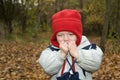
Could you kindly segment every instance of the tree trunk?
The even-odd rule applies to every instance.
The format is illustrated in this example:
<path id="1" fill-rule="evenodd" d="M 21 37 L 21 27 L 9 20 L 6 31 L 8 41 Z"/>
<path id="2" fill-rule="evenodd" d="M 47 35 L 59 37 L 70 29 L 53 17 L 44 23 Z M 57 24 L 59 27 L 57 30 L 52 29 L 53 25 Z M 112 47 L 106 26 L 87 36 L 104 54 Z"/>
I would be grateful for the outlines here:
<path id="1" fill-rule="evenodd" d="M 118 34 L 118 36 L 117 34 L 119 41 L 120 39 L 120 22 L 119 24 L 120 18 L 120 0 L 117 0 L 117 11 L 116 16 L 117 14 L 116 21 L 116 30 Z"/>
<path id="2" fill-rule="evenodd" d="M 80 0 L 80 9 L 83 10 L 83 0 Z M 82 11 L 81 14 L 80 12 L 82 19 L 82 23 L 84 27 L 84 19 Z"/>
<path id="3" fill-rule="evenodd" d="M 0 23 L 0 39 L 5 39 L 5 35 L 6 37 L 4 26 L 6 26 L 2 23 Z"/>
<path id="4" fill-rule="evenodd" d="M 103 28 L 102 33 L 101 39 L 100 46 L 103 52 L 105 52 L 105 46 L 108 33 L 109 22 L 109 18 L 110 4 L 110 0 L 106 0 L 106 8 L 105 19 L 105 23 Z"/>
<path id="5" fill-rule="evenodd" d="M 7 30 L 9 34 L 11 34 L 13 30 L 12 27 L 12 21 L 9 21 L 7 27 L 8 25 L 8 30 Z"/>

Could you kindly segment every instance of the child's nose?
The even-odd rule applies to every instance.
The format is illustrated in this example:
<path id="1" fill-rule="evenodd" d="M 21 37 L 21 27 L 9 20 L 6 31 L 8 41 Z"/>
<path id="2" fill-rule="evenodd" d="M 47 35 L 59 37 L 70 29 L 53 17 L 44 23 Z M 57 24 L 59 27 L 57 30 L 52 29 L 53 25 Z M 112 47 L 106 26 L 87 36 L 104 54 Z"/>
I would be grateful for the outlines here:
<path id="1" fill-rule="evenodd" d="M 64 35 L 64 40 L 66 41 L 70 40 L 69 39 L 68 35 Z"/>

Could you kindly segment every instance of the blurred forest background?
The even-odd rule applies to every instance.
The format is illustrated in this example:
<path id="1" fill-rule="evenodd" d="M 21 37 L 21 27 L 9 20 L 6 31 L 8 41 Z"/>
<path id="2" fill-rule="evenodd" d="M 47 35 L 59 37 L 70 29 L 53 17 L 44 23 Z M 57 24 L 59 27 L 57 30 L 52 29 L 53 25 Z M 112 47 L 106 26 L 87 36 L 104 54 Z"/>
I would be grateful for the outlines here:
<path id="1" fill-rule="evenodd" d="M 120 0 L 0 0 L 0 80 L 49 80 L 50 76 L 44 73 L 44 72 L 40 65 L 36 62 L 40 55 L 40 52 L 49 45 L 49 40 L 51 36 L 51 17 L 54 13 L 64 9 L 77 9 L 80 13 L 82 15 L 83 29 L 83 34 L 87 36 L 91 42 L 95 43 L 99 46 L 100 46 L 104 53 L 102 64 L 99 70 L 93 74 L 93 80 L 120 80 Z"/>

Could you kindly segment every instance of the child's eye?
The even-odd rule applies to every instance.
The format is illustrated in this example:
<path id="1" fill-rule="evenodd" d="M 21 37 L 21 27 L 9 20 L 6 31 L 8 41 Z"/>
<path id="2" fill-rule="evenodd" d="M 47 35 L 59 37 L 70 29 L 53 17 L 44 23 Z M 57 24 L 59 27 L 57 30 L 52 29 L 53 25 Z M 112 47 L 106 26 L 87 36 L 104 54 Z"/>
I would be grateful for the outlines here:
<path id="1" fill-rule="evenodd" d="M 63 35 L 61 34 L 56 35 L 59 37 Z"/>
<path id="2" fill-rule="evenodd" d="M 68 35 L 72 35 L 71 36 L 75 34 L 71 33 Z"/>

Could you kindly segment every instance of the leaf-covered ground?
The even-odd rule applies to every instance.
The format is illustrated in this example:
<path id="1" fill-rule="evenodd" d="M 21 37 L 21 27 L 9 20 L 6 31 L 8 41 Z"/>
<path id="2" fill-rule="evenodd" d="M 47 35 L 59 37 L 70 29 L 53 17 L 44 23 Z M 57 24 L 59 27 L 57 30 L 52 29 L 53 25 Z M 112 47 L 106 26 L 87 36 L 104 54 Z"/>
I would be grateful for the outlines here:
<path id="1" fill-rule="evenodd" d="M 4 42 L 0 42 L 0 80 L 50 80 L 50 76 L 44 73 L 44 72 L 40 66 L 37 62 L 38 57 L 40 56 L 40 52 L 46 47 L 48 43 L 42 43 L 36 44 L 32 42 L 30 43 L 23 43 L 12 41 L 2 41 Z M 99 70 L 93 74 L 93 80 L 120 80 L 120 54 L 116 54 L 111 52 L 112 53 L 104 53 L 102 64 Z"/>

